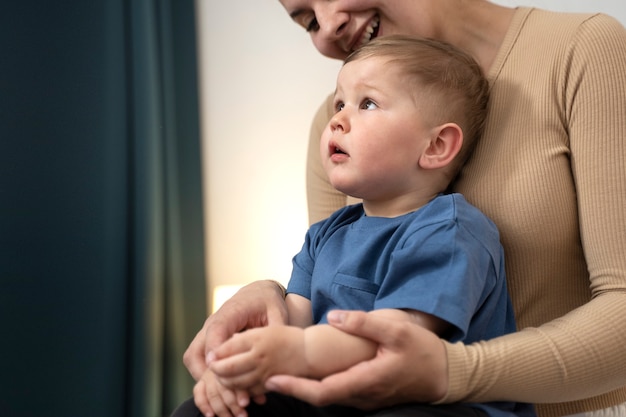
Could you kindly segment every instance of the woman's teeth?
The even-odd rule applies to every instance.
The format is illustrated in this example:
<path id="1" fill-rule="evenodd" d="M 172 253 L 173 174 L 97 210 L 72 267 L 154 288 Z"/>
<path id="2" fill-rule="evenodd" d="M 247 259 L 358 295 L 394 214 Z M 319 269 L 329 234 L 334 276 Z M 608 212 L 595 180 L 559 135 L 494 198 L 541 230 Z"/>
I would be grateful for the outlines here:
<path id="1" fill-rule="evenodd" d="M 362 37 L 358 47 L 360 47 L 364 45 L 370 41 L 375 30 L 378 27 L 379 23 L 379 16 L 375 16 L 371 21 L 367 28 L 365 30 Z"/>

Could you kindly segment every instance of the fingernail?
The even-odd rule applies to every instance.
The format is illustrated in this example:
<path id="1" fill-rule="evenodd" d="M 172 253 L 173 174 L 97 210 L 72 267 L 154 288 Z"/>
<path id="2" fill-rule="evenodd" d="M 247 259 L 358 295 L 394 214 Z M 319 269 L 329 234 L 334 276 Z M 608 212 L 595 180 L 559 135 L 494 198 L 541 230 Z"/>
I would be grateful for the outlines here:
<path id="1" fill-rule="evenodd" d="M 215 355 L 213 351 L 209 351 L 206 356 L 206 361 L 207 365 L 214 361 L 215 359 Z"/>
<path id="2" fill-rule="evenodd" d="M 342 323 L 345 317 L 345 313 L 340 311 L 330 311 L 327 316 L 327 320 L 330 322 L 333 322 L 338 324 Z"/>

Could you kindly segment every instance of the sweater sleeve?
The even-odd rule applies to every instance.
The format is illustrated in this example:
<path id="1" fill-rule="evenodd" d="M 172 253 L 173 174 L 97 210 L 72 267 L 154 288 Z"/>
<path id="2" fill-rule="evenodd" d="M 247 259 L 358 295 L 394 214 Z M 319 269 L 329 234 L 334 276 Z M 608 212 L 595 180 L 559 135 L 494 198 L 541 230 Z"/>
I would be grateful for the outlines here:
<path id="1" fill-rule="evenodd" d="M 568 52 L 567 75 L 562 94 L 567 106 L 566 123 L 569 131 L 571 166 L 577 195 L 581 241 L 588 268 L 592 297 L 589 302 L 562 317 L 535 328 L 527 328 L 514 334 L 470 345 L 446 343 L 448 359 L 449 391 L 441 402 L 509 400 L 539 403 L 559 403 L 603 395 L 606 402 L 624 401 L 613 391 L 626 387 L 626 108 L 626 30 L 614 19 L 596 14 L 581 26 Z"/>
<path id="2" fill-rule="evenodd" d="M 309 224 L 313 224 L 328 217 L 334 212 L 347 204 L 347 199 L 345 195 L 333 188 L 329 181 L 322 164 L 319 147 L 321 135 L 332 115 L 332 105 L 333 95 L 331 94 L 322 104 L 315 115 L 311 126 L 307 159 L 306 181 Z"/>

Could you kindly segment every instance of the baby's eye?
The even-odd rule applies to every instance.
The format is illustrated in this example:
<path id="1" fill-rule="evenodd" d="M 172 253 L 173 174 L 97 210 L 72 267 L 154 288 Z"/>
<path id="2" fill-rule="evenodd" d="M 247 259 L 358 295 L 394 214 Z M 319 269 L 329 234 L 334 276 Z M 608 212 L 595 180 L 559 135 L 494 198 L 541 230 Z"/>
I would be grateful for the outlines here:
<path id="1" fill-rule="evenodd" d="M 310 32 L 319 30 L 319 26 L 317 18 L 313 17 L 309 23 L 305 27 L 307 32 Z"/>
<path id="2" fill-rule="evenodd" d="M 339 112 L 340 111 L 345 107 L 345 103 L 341 102 L 337 102 L 335 105 L 335 112 Z"/>
<path id="3" fill-rule="evenodd" d="M 364 100 L 361 106 L 362 109 L 369 110 L 373 110 L 377 108 L 378 107 L 376 103 L 370 99 L 365 99 L 367 100 Z"/>

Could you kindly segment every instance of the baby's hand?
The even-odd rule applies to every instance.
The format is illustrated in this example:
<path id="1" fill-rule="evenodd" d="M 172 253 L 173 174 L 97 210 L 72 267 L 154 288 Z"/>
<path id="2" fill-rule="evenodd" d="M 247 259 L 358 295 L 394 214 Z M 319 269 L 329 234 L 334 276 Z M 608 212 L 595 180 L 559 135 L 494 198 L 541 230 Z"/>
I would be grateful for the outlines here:
<path id="1" fill-rule="evenodd" d="M 277 374 L 285 374 L 304 375 L 307 371 L 304 344 L 304 329 L 292 326 L 267 326 L 267 327 L 251 329 L 235 335 L 212 352 L 211 355 L 214 359 L 209 366 L 211 371 L 214 372 L 220 383 L 226 387 L 245 390 L 252 395 L 260 395 L 265 393 L 265 381 L 271 376 Z"/>
<path id="2" fill-rule="evenodd" d="M 247 413 L 245 410 L 250 400 L 249 396 L 245 391 L 231 390 L 221 385 L 212 372 L 207 370 L 193 388 L 194 401 L 199 410 L 207 417 L 211 417 L 215 416 L 222 417 L 247 417 Z"/>

